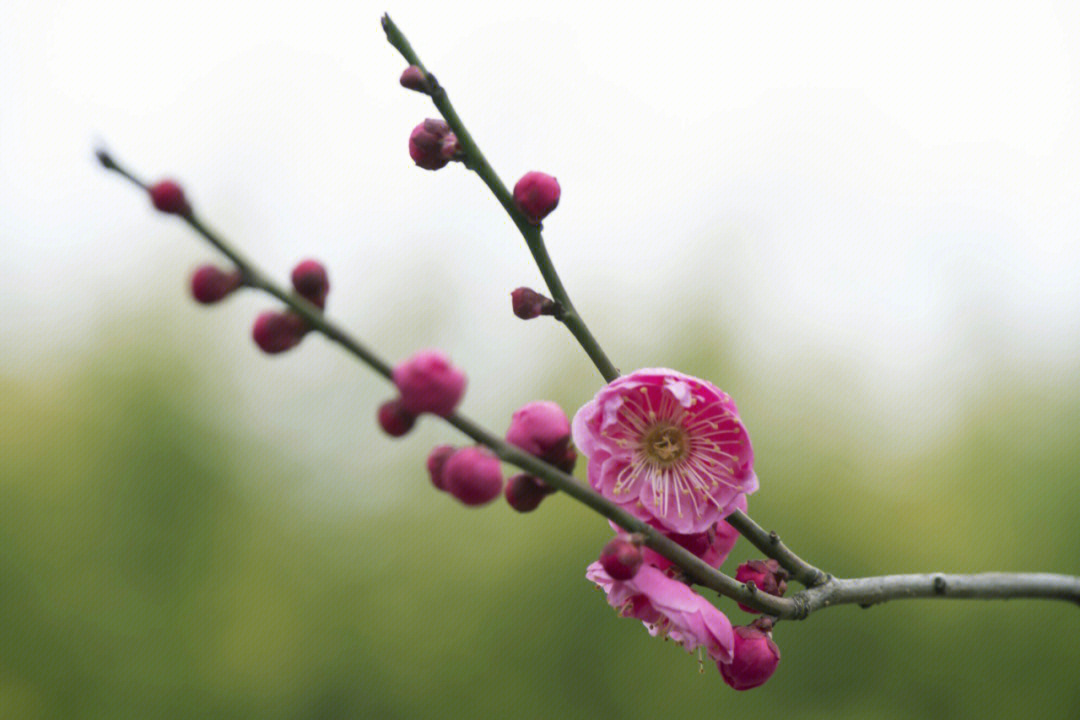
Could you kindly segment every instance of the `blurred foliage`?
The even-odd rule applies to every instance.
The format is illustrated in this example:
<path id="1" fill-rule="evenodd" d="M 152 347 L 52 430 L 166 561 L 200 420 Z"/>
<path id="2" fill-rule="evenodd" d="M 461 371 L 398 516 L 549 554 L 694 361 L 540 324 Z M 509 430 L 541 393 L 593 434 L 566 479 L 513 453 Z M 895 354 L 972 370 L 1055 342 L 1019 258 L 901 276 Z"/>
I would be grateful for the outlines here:
<path id="1" fill-rule="evenodd" d="M 511 718 L 824 717 L 833 718 L 1080 717 L 1080 613 L 1075 606 L 1042 602 L 918 602 L 832 609 L 775 631 L 784 657 L 776 676 L 762 689 L 737 694 L 722 683 L 715 669 L 649 636 L 636 622 L 618 618 L 582 575 L 608 533 L 604 521 L 557 495 L 531 515 L 517 516 L 502 503 L 480 510 L 466 510 L 430 490 L 421 467 L 426 448 L 413 435 L 409 463 L 342 482 L 407 484 L 411 489 L 379 512 L 347 508 L 323 512 L 299 500 L 310 472 L 286 448 L 205 409 L 214 394 L 205 373 L 184 365 L 183 353 L 152 355 L 112 345 L 50 381 L 0 380 L 0 718 Z M 809 358 L 784 379 L 805 378 L 805 393 L 777 392 L 779 378 L 758 376 L 715 351 L 671 347 L 657 362 L 718 380 L 739 399 L 755 442 L 762 489 L 751 501 L 751 513 L 808 557 L 839 575 L 916 571 L 1040 570 L 1079 573 L 1080 383 L 1073 377 L 1044 384 L 1001 368 L 944 428 L 899 449 L 879 448 L 863 433 L 866 409 L 844 388 L 845 373 L 814 375 L 829 363 Z M 569 388 L 555 372 L 535 393 L 569 403 L 588 395 L 590 377 Z M 368 431 L 372 447 L 387 441 L 373 434 L 374 398 L 358 410 L 353 435 Z M 919 423 L 874 409 L 887 425 Z M 749 619 L 727 601 L 721 602 L 735 623 Z M 754 554 L 742 543 L 728 566 Z M 355 439 L 337 451 L 357 452 Z M 688 339 L 712 329 L 690 328 Z"/>

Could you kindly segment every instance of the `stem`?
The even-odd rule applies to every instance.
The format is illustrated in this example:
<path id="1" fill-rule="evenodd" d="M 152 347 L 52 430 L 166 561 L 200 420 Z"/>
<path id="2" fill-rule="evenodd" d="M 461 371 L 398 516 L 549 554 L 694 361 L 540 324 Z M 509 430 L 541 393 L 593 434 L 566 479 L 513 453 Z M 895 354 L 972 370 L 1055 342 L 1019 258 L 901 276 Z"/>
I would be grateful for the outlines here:
<path id="1" fill-rule="evenodd" d="M 616 523 L 626 531 L 643 535 L 646 545 L 677 565 L 690 581 L 779 619 L 802 619 L 817 610 L 833 605 L 856 603 L 867 606 L 893 599 L 938 597 L 983 599 L 1038 598 L 1066 600 L 1080 604 L 1080 577 L 1049 574 L 899 575 L 848 579 L 835 579 L 801 560 L 781 543 L 774 533 L 768 533 L 738 510 L 726 519 L 756 546 L 779 562 L 809 588 L 786 598 L 776 597 L 739 582 L 713 568 L 651 526 L 639 520 L 570 475 L 509 444 L 461 414 L 444 418 L 447 422 L 507 462 L 535 476 Z M 335 323 L 327 319 L 316 306 L 278 286 L 190 211 L 180 217 L 205 240 L 234 263 L 244 276 L 245 284 L 273 295 L 304 319 L 312 329 L 333 340 L 385 378 L 392 379 L 392 367 Z M 146 185 L 117 163 L 102 149 L 97 154 L 102 164 L 144 190 Z"/>
<path id="2" fill-rule="evenodd" d="M 475 172 L 484 182 L 512 219 L 524 238 L 552 297 L 562 305 L 565 311 L 561 319 L 588 355 L 607 383 L 619 377 L 619 371 L 613 366 L 573 305 L 548 253 L 539 226 L 529 222 L 517 208 L 510 192 L 486 159 L 450 102 L 445 90 L 426 69 L 407 40 L 388 15 L 383 15 L 382 25 L 390 44 L 397 49 L 407 62 L 420 68 L 428 82 L 428 92 L 437 108 L 458 139 L 464 165 Z"/>
<path id="3" fill-rule="evenodd" d="M 829 575 L 803 560 L 782 543 L 777 533 L 766 531 L 742 511 L 736 510 L 724 519 L 756 547 L 768 556 L 774 559 L 798 582 L 808 588 L 823 584 L 829 579 Z"/>

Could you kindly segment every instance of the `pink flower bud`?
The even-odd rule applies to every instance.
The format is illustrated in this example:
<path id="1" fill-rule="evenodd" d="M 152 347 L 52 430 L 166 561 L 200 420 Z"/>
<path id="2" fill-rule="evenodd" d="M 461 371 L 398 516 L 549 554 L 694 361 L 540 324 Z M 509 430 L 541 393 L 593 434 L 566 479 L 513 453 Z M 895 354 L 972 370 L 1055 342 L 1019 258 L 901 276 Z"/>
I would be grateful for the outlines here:
<path id="1" fill-rule="evenodd" d="M 393 437 L 400 437 L 409 432 L 415 423 L 417 417 L 403 408 L 400 399 L 394 399 L 384 403 L 378 408 L 377 417 L 380 427 L 389 435 Z"/>
<path id="2" fill-rule="evenodd" d="M 519 318 L 526 320 L 535 318 L 541 315 L 556 315 L 557 304 L 551 299 L 527 287 L 520 287 L 511 292 L 513 313 Z"/>
<path id="3" fill-rule="evenodd" d="M 764 684 L 773 674 L 780 659 L 780 653 L 770 634 L 752 626 L 734 626 L 734 647 L 733 658 L 730 663 L 718 662 L 718 668 L 725 682 L 736 690 L 748 690 Z"/>
<path id="4" fill-rule="evenodd" d="M 472 446 L 457 450 L 445 462 L 442 467 L 442 481 L 446 490 L 465 505 L 476 506 L 488 503 L 502 492 L 503 480 L 499 461 L 488 449 L 478 446 Z"/>
<path id="5" fill-rule="evenodd" d="M 411 157 L 417 165 L 425 169 L 434 170 L 440 169 L 456 156 L 460 149 L 458 140 L 445 121 L 437 119 L 427 119 L 413 129 L 409 139 L 409 152 Z"/>
<path id="6" fill-rule="evenodd" d="M 643 556 L 639 544 L 633 542 L 625 536 L 620 535 L 606 544 L 602 550 L 599 559 L 600 564 L 612 579 L 621 581 L 630 580 L 636 575 L 643 562 Z"/>
<path id="7" fill-rule="evenodd" d="M 417 65 L 409 65 L 403 72 L 400 78 L 400 84 L 404 87 L 408 89 L 420 92 L 427 93 L 427 85 L 426 78 L 422 70 Z"/>
<path id="8" fill-rule="evenodd" d="M 259 315 L 254 323 L 252 332 L 253 338 L 260 349 L 269 354 L 275 354 L 283 352 L 297 345 L 306 333 L 308 329 L 302 318 L 291 312 L 268 311 Z"/>
<path id="9" fill-rule="evenodd" d="M 242 282 L 242 276 L 239 270 L 227 272 L 211 265 L 203 265 L 196 269 L 191 278 L 191 292 L 196 301 L 203 304 L 210 304 L 215 303 L 223 299 L 239 287 Z"/>
<path id="10" fill-rule="evenodd" d="M 190 212 L 190 207 L 186 200 L 183 190 L 177 182 L 166 178 L 147 188 L 154 207 L 161 212 L 180 215 L 184 215 Z"/>
<path id="11" fill-rule="evenodd" d="M 560 186 L 554 177 L 540 172 L 532 171 L 524 175 L 515 186 L 513 195 L 516 204 L 519 209 L 531 223 L 537 224 L 552 211 L 556 208 L 560 198 Z"/>
<path id="12" fill-rule="evenodd" d="M 775 559 L 767 560 L 753 560 L 742 564 L 737 568 L 736 579 L 742 583 L 753 582 L 757 590 L 776 596 L 781 596 L 785 593 L 787 588 L 786 581 L 788 574 Z M 739 603 L 739 607 L 747 612 L 756 614 L 760 611 Z"/>
<path id="13" fill-rule="evenodd" d="M 570 423 L 565 413 L 559 405 L 550 401 L 534 401 L 523 406 L 514 413 L 506 435 L 507 442 L 523 450 L 552 464 L 565 460 L 571 431 Z"/>
<path id="14" fill-rule="evenodd" d="M 455 447 L 447 445 L 438 445 L 430 452 L 426 462 L 426 466 L 433 485 L 438 489 L 442 491 L 446 490 L 442 474 L 443 467 L 447 459 L 457 451 Z"/>
<path id="15" fill-rule="evenodd" d="M 509 505 L 515 510 L 522 513 L 534 510 L 546 496 L 552 492 L 551 488 L 535 477 L 525 474 L 519 474 L 511 477 L 506 484 L 505 496 Z"/>
<path id="16" fill-rule="evenodd" d="M 301 262 L 293 269 L 291 276 L 293 287 L 299 295 L 318 307 L 324 310 L 327 295 L 329 290 L 329 282 L 325 267 L 317 261 L 309 259 Z"/>
<path id="17" fill-rule="evenodd" d="M 430 349 L 419 351 L 393 369 L 393 381 L 401 393 L 401 401 L 404 408 L 414 414 L 430 412 L 443 417 L 451 415 L 463 395 L 466 384 L 466 375 L 451 364 L 449 360 L 440 350 Z"/>

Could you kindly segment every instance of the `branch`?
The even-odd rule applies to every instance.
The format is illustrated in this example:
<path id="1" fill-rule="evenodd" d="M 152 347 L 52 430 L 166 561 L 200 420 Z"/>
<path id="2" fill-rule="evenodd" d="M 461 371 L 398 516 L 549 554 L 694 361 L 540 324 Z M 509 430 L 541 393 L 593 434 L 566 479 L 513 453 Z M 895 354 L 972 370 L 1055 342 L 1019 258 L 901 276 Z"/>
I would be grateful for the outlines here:
<path id="1" fill-rule="evenodd" d="M 450 102 L 445 90 L 421 62 L 408 41 L 388 15 L 383 15 L 382 24 L 389 43 L 398 50 L 407 62 L 420 68 L 427 80 L 428 92 L 437 108 L 458 139 L 462 152 L 464 165 L 480 177 L 513 220 L 523 237 L 553 298 L 562 305 L 564 312 L 559 318 L 574 336 L 607 382 L 615 380 L 619 374 L 598 343 L 573 305 L 547 251 L 539 226 L 529 222 L 516 206 L 509 191 L 485 158 Z"/>
<path id="2" fill-rule="evenodd" d="M 805 604 L 806 614 L 830 606 L 844 604 L 856 604 L 866 607 L 896 599 L 952 598 L 959 599 L 1048 599 L 1063 600 L 1080 604 L 1080 577 L 1046 573 L 987 573 L 963 575 L 934 573 L 924 574 L 893 575 L 846 579 L 832 579 L 823 584 L 797 594 Z"/>
<path id="3" fill-rule="evenodd" d="M 641 521 L 570 475 L 507 443 L 463 415 L 455 413 L 444 420 L 478 443 L 487 447 L 503 460 L 535 476 L 616 523 L 627 531 L 641 534 L 645 539 L 645 544 L 681 568 L 690 580 L 743 604 L 778 617 L 794 617 L 800 609 L 793 601 L 762 593 L 733 579 L 710 566 L 651 526 Z M 277 285 L 208 226 L 190 208 L 179 216 L 212 246 L 233 262 L 243 275 L 245 284 L 262 290 L 274 296 L 303 318 L 311 328 L 337 343 L 385 378 L 392 381 L 392 367 L 376 354 L 323 314 L 316 306 Z M 116 172 L 144 190 L 146 185 L 119 164 L 104 150 L 97 150 L 97 156 L 103 166 Z"/>
<path id="4" fill-rule="evenodd" d="M 774 559 L 798 582 L 808 588 L 823 584 L 829 579 L 829 575 L 803 560 L 783 544 L 775 531 L 767 532 L 742 511 L 736 510 L 724 519 L 756 547 L 768 556 Z"/>

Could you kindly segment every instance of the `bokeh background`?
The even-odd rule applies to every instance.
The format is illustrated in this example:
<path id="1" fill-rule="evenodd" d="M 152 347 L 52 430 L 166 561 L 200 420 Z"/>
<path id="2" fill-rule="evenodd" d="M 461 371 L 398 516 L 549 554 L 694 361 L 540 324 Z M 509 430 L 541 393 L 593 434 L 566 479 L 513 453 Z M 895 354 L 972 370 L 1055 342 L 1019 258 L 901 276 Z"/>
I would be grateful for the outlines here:
<path id="1" fill-rule="evenodd" d="M 532 168 L 557 175 L 564 199 L 545 225 L 549 247 L 578 306 L 619 367 L 669 366 L 712 380 L 737 398 L 754 442 L 761 485 L 750 514 L 834 574 L 992 570 L 1080 572 L 1080 281 L 1080 10 L 1075 3 L 667 3 L 652 9 L 623 4 L 146 2 L 5 2 L 0 38 L 0 718 L 579 718 L 742 717 L 915 718 L 1080 716 L 1080 612 L 1059 602 L 925 602 L 837 608 L 776 629 L 784 660 L 766 687 L 736 694 L 693 658 L 616 615 L 582 577 L 610 532 L 600 519 L 559 495 L 524 517 L 500 503 L 470 511 L 431 490 L 422 464 L 430 445 L 463 439 L 430 419 L 398 442 L 378 433 L 373 414 L 391 388 L 317 336 L 281 358 L 262 357 L 248 337 L 252 317 L 274 303 L 249 293 L 207 310 L 186 297 L 189 269 L 214 256 L 176 221 L 153 214 L 144 198 L 91 161 L 99 139 L 144 176 L 176 175 L 210 223 L 280 279 L 306 255 L 327 262 L 333 283 L 328 311 L 393 361 L 422 346 L 443 346 L 471 376 L 464 411 L 498 431 L 522 402 L 553 398 L 571 413 L 596 391 L 600 378 L 560 326 L 511 316 L 508 291 L 541 281 L 511 223 L 480 183 L 457 166 L 433 174 L 413 167 L 404 147 L 410 129 L 434 109 L 396 84 L 403 62 L 384 41 L 377 19 L 387 9 L 443 83 L 481 146 L 508 183 Z M 728 567 L 753 554 L 740 544 Z M 723 600 L 735 623 L 749 618 Z"/>

